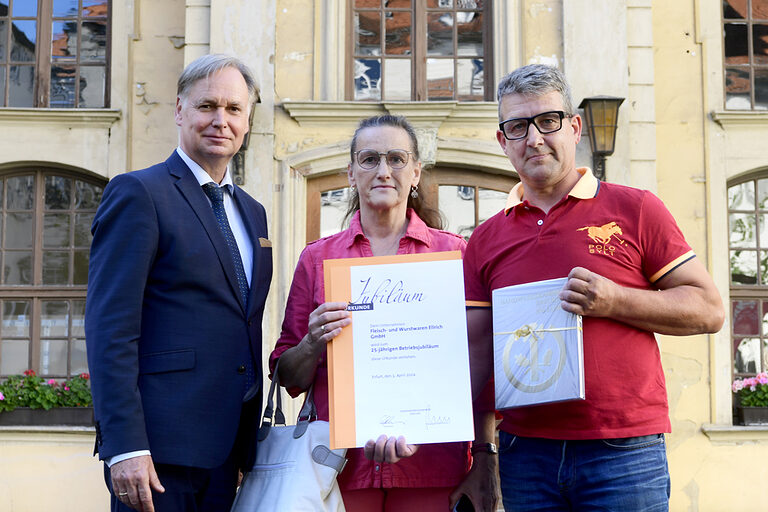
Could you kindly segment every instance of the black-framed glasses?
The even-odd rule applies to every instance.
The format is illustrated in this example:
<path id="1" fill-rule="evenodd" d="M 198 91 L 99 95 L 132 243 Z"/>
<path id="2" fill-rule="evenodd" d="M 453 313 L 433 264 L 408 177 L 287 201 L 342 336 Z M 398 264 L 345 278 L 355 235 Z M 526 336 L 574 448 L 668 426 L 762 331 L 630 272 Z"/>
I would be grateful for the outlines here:
<path id="1" fill-rule="evenodd" d="M 524 118 L 515 118 L 504 121 L 499 124 L 499 129 L 507 140 L 518 140 L 527 137 L 530 125 L 533 124 L 541 134 L 547 134 L 559 131 L 562 127 L 562 122 L 563 118 L 571 118 L 574 114 L 568 114 L 563 111 L 547 111 L 532 117 Z"/>
<path id="2" fill-rule="evenodd" d="M 387 165 L 394 170 L 398 170 L 403 168 L 408 164 L 409 156 L 413 152 L 399 149 L 392 149 L 385 153 L 380 153 L 371 149 L 364 149 L 359 151 L 354 152 L 359 166 L 365 170 L 372 170 L 376 169 L 380 166 L 381 157 L 385 157 Z"/>

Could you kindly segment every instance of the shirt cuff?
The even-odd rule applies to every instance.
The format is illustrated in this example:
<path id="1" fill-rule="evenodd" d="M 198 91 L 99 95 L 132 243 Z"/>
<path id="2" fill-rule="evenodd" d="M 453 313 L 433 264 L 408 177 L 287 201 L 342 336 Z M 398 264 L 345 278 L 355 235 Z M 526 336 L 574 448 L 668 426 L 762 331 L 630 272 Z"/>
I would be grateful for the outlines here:
<path id="1" fill-rule="evenodd" d="M 139 450 L 116 455 L 112 457 L 105 459 L 105 462 L 109 468 L 110 467 L 115 464 L 131 458 L 133 458 L 145 455 L 150 455 L 150 450 Z"/>

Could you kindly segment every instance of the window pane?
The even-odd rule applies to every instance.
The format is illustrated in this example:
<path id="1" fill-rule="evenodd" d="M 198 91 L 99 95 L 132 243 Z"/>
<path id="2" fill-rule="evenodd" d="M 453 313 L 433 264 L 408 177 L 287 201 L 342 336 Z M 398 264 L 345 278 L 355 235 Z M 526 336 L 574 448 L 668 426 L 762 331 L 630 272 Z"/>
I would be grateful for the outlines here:
<path id="1" fill-rule="evenodd" d="M 383 0 L 355 0 L 355 5 L 353 5 L 357 8 L 364 8 L 381 7 L 381 1 Z"/>
<path id="2" fill-rule="evenodd" d="M 69 247 L 70 243 L 70 214 L 44 214 L 44 220 L 43 243 L 43 248 L 60 248 Z"/>
<path id="3" fill-rule="evenodd" d="M 357 12 L 355 16 L 355 54 L 362 55 L 380 55 L 381 51 L 381 39 L 380 12 Z"/>
<path id="4" fill-rule="evenodd" d="M 728 188 L 728 206 L 729 210 L 754 210 L 755 206 L 754 181 L 748 181 Z M 766 180 L 766 185 L 768 185 L 768 180 Z"/>
<path id="5" fill-rule="evenodd" d="M 20 374 L 29 368 L 29 354 L 28 352 L 29 342 L 25 340 L 2 340 L 0 347 L 0 374 L 7 375 L 16 374 Z"/>
<path id="6" fill-rule="evenodd" d="M 51 72 L 50 95 L 50 106 L 57 108 L 68 108 L 75 107 L 75 86 L 76 66 L 51 66 Z"/>
<path id="7" fill-rule="evenodd" d="M 31 210 L 33 207 L 33 200 L 34 178 L 32 175 L 10 177 L 6 180 L 7 194 L 7 208 L 10 210 Z"/>
<path id="8" fill-rule="evenodd" d="M 5 88 L 6 82 L 5 78 L 6 74 L 6 68 L 1 66 L 0 67 L 0 106 L 4 106 L 5 98 Z"/>
<path id="9" fill-rule="evenodd" d="M 411 96 L 411 61 L 408 59 L 389 59 L 385 61 L 384 70 L 384 95 L 387 100 L 410 100 Z"/>
<path id="10" fill-rule="evenodd" d="M 70 365 L 70 375 L 73 376 L 88 372 L 86 348 L 85 340 L 83 339 L 72 340 L 71 346 Z"/>
<path id="11" fill-rule="evenodd" d="M 34 75 L 34 66 L 10 66 L 8 83 L 9 87 L 9 98 L 8 107 L 28 108 L 34 106 L 34 86 L 35 82 Z"/>
<path id="12" fill-rule="evenodd" d="M 74 266 L 73 285 L 86 285 L 88 280 L 89 251 L 74 251 Z"/>
<path id="13" fill-rule="evenodd" d="M 440 185 L 438 191 L 438 205 L 439 209 L 444 215 L 446 219 L 446 224 L 443 228 L 447 230 L 468 238 L 475 226 L 475 188 L 470 186 Z"/>
<path id="14" fill-rule="evenodd" d="M 768 25 L 762 24 L 756 24 L 752 26 L 753 34 L 753 64 L 768 64 Z"/>
<path id="15" fill-rule="evenodd" d="M 453 71 L 454 59 L 427 59 L 427 74 L 428 100 L 453 99 L 454 87 Z"/>
<path id="16" fill-rule="evenodd" d="M 731 283 L 735 285 L 752 285 L 757 284 L 757 251 L 752 251 L 738 250 L 736 251 L 730 251 L 731 279 Z"/>
<path id="17" fill-rule="evenodd" d="M 54 251 L 43 251 L 42 285 L 65 285 L 69 283 L 69 256 L 68 252 Z"/>
<path id="18" fill-rule="evenodd" d="M 80 68 L 80 80 L 79 107 L 86 108 L 101 108 L 105 106 L 104 99 L 104 93 L 106 80 L 105 73 L 105 68 L 101 66 L 84 66 Z"/>
<path id="19" fill-rule="evenodd" d="M 385 15 L 385 52 L 389 55 L 409 55 L 412 53 L 411 48 L 411 12 L 387 12 Z"/>
<path id="20" fill-rule="evenodd" d="M 80 58 L 81 62 L 106 62 L 106 45 L 107 21 L 87 21 L 82 23 L 81 50 Z"/>
<path id="21" fill-rule="evenodd" d="M 13 5 L 12 16 L 17 17 L 37 17 L 37 8 L 38 0 L 14 0 Z M 8 2 L 3 2 L 7 7 Z"/>
<path id="22" fill-rule="evenodd" d="M 83 0 L 82 5 L 82 14 L 84 17 L 95 16 L 107 16 L 107 0 Z"/>
<path id="23" fill-rule="evenodd" d="M 500 191 L 480 188 L 479 191 L 479 215 L 478 224 L 483 222 L 500 211 L 503 210 L 506 204 L 508 193 Z"/>
<path id="24" fill-rule="evenodd" d="M 4 255 L 4 262 L 3 273 L 4 283 L 8 285 L 28 285 L 32 284 L 33 273 L 32 270 L 32 252 L 14 252 L 6 251 Z"/>
<path id="25" fill-rule="evenodd" d="M 378 59 L 355 59 L 354 64 L 355 100 L 380 100 L 381 96 L 380 83 L 379 85 L 381 70 L 381 61 Z"/>
<path id="26" fill-rule="evenodd" d="M 454 53 L 453 40 L 453 29 L 454 21 L 452 13 L 434 13 L 427 16 L 428 23 L 427 28 L 427 54 L 431 56 L 452 56 Z"/>
<path id="27" fill-rule="evenodd" d="M 746 338 L 742 339 L 734 339 L 736 346 L 734 357 L 734 371 L 737 373 L 756 373 L 760 371 L 759 338 Z"/>
<path id="28" fill-rule="evenodd" d="M 730 238 L 730 243 L 731 247 L 748 247 L 752 248 L 756 247 L 755 216 L 750 214 L 729 214 Z"/>
<path id="29" fill-rule="evenodd" d="M 754 110 L 764 110 L 768 109 L 768 69 L 762 69 L 758 68 L 754 70 L 755 81 L 754 85 L 755 89 L 755 101 Z"/>
<path id="30" fill-rule="evenodd" d="M 102 187 L 78 180 L 76 180 L 75 203 L 75 209 L 96 209 L 100 202 L 103 191 Z"/>
<path id="31" fill-rule="evenodd" d="M 764 0 L 752 0 L 752 15 L 753 19 L 758 20 L 764 20 L 768 19 L 768 1 Z"/>
<path id="32" fill-rule="evenodd" d="M 6 20 L 0 20 L 0 62 L 6 62 L 7 40 L 7 29 L 8 25 Z"/>
<path id="33" fill-rule="evenodd" d="M 50 210 L 61 209 L 70 209 L 71 200 L 72 180 L 61 176 L 45 176 L 45 208 Z"/>
<path id="34" fill-rule="evenodd" d="M 3 307 L 2 329 L 0 332 L 2 338 L 19 337 L 29 338 L 30 314 L 30 301 L 14 301 L 4 300 Z"/>
<path id="35" fill-rule="evenodd" d="M 84 326 L 85 304 L 85 300 L 71 300 L 72 307 L 72 311 L 71 313 L 72 317 L 71 336 L 76 337 L 84 337 Z"/>
<path id="36" fill-rule="evenodd" d="M 457 24 L 457 34 L 458 56 L 483 56 L 483 26 L 481 13 L 475 12 L 460 12 L 456 14 Z"/>
<path id="37" fill-rule="evenodd" d="M 747 16 L 747 0 L 723 0 L 723 10 L 724 18 L 735 19 L 745 19 Z"/>
<path id="38" fill-rule="evenodd" d="M 53 0 L 53 17 L 72 17 L 77 16 L 78 12 L 78 0 Z"/>
<path id="39" fill-rule="evenodd" d="M 760 315 L 758 309 L 758 301 L 754 300 L 732 300 L 733 333 L 737 335 L 748 335 L 759 336 Z"/>
<path id="40" fill-rule="evenodd" d="M 67 375 L 67 340 L 58 340 L 40 339 L 40 375 Z"/>
<path id="41" fill-rule="evenodd" d="M 33 20 L 14 20 L 11 44 L 11 61 L 18 62 L 35 62 L 36 33 L 36 28 L 37 22 Z"/>
<path id="42" fill-rule="evenodd" d="M 75 224 L 74 243 L 75 247 L 90 247 L 92 236 L 90 230 L 95 214 L 91 213 L 75 214 Z"/>
<path id="43" fill-rule="evenodd" d="M 52 300 L 41 301 L 41 326 L 40 334 L 44 337 L 64 337 L 68 336 L 69 309 L 69 305 L 68 301 Z"/>
<path id="44" fill-rule="evenodd" d="M 321 229 L 321 237 L 329 236 L 342 230 L 342 221 L 347 209 L 349 197 L 349 187 L 337 189 L 326 191 L 321 193 L 320 221 Z"/>
<path id="45" fill-rule="evenodd" d="M 33 215 L 30 213 L 6 213 L 6 223 L 5 242 L 4 247 L 7 249 L 25 249 L 33 247 L 34 239 L 34 228 Z"/>
<path id="46" fill-rule="evenodd" d="M 726 71 L 725 81 L 726 87 L 726 108 L 731 109 L 740 109 L 747 110 L 751 108 L 750 91 L 751 89 L 749 71 L 745 69 L 728 68 Z"/>
<path id="47" fill-rule="evenodd" d="M 460 9 L 473 9 L 482 10 L 484 6 L 484 0 L 457 0 L 457 7 Z"/>
<path id="48" fill-rule="evenodd" d="M 77 56 L 77 21 L 54 21 L 52 24 L 52 42 L 51 55 L 53 60 L 64 59 L 71 59 Z"/>
<path id="49" fill-rule="evenodd" d="M 453 0 L 427 0 L 427 8 L 453 8 Z"/>
<path id="50" fill-rule="evenodd" d="M 457 59 L 457 78 L 458 100 L 468 100 L 481 101 L 484 96 L 484 84 L 483 63 L 483 59 Z"/>
<path id="51" fill-rule="evenodd" d="M 391 8 L 412 8 L 412 0 L 387 0 L 384 2 L 386 7 Z"/>
<path id="52" fill-rule="evenodd" d="M 761 282 L 760 284 L 764 285 L 768 284 L 768 251 L 760 250 L 760 270 Z"/>
<path id="53" fill-rule="evenodd" d="M 749 64 L 748 57 L 748 52 L 747 25 L 743 23 L 726 23 L 724 26 L 724 38 L 725 64 Z"/>

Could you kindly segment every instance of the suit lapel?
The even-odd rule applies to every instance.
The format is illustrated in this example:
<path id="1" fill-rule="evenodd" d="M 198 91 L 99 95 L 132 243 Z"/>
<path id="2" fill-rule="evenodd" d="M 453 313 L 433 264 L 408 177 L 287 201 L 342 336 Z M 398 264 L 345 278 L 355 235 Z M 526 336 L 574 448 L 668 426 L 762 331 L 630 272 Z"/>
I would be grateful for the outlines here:
<path id="1" fill-rule="evenodd" d="M 175 185 L 190 205 L 204 228 L 216 252 L 232 292 L 240 304 L 245 313 L 246 305 L 242 303 L 231 253 L 213 212 L 212 208 L 194 175 L 175 151 L 166 162 L 171 174 L 178 178 Z"/>

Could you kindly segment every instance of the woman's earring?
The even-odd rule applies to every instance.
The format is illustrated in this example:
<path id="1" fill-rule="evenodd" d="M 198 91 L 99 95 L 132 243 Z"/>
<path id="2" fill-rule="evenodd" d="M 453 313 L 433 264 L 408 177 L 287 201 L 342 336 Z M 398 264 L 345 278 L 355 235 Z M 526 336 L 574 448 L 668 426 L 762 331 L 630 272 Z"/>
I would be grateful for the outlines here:
<path id="1" fill-rule="evenodd" d="M 351 187 L 350 185 L 350 190 L 353 195 L 356 191 L 356 187 L 357 186 L 353 185 Z"/>
<path id="2" fill-rule="evenodd" d="M 414 186 L 412 186 L 411 189 L 410 195 L 412 199 L 417 199 L 419 194 L 418 193 L 418 185 Z"/>

